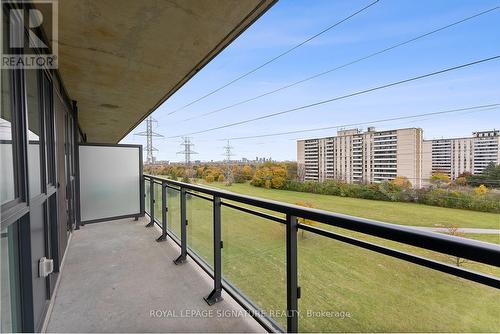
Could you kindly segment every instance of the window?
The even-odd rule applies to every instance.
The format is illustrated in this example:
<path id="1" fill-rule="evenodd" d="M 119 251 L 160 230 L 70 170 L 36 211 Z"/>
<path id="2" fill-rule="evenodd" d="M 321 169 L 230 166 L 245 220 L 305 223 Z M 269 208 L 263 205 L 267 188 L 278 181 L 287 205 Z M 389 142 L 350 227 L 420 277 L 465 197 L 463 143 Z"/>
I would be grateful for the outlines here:
<path id="1" fill-rule="evenodd" d="M 19 262 L 18 223 L 13 223 L 1 231 L 0 245 L 1 249 L 0 273 L 1 293 L 0 307 L 1 315 L 0 313 L 1 333 L 17 332 L 21 332 L 21 324 L 19 274 Z"/>
<path id="2" fill-rule="evenodd" d="M 16 196 L 16 186 L 14 170 L 13 140 L 12 125 L 11 84 L 12 82 L 11 71 L 5 70 L 1 70 L 1 106 L 0 129 L 0 153 L 1 157 L 0 164 L 0 194 L 1 204 L 14 200 Z"/>
<path id="3" fill-rule="evenodd" d="M 41 131 L 41 113 L 38 76 L 39 72 L 38 70 L 26 70 L 27 110 L 28 108 L 28 171 L 29 181 L 30 199 L 38 195 L 42 192 L 41 155 L 41 141 L 43 138 L 43 134 Z"/>
<path id="4" fill-rule="evenodd" d="M 2 205 L 15 199 L 16 195 L 15 169 L 14 164 L 14 156 L 12 118 L 13 114 L 12 109 L 12 100 L 13 96 L 12 85 L 12 71 L 3 69 L 1 72 L 1 98 L 0 121 L 0 204 Z M 6 51 L 8 44 L 8 19 L 3 17 L 2 29 L 3 33 L 3 43 L 2 48 Z"/>
<path id="5" fill-rule="evenodd" d="M 56 185 L 55 166 L 55 151 L 54 128 L 54 121 L 53 98 L 52 84 L 47 75 L 43 74 L 41 77 L 42 81 L 43 97 L 43 105 L 45 121 L 45 138 L 46 166 L 47 184 Z"/>

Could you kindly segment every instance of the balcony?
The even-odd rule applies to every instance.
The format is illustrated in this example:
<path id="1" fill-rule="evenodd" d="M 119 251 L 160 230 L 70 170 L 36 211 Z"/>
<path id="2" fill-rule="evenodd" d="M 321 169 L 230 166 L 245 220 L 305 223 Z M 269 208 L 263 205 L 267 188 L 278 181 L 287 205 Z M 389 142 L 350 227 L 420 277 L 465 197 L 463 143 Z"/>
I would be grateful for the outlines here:
<path id="1" fill-rule="evenodd" d="M 459 331 L 499 329 L 500 325 L 495 309 L 484 308 L 500 298 L 498 272 L 500 250 L 498 246 L 398 225 L 390 224 L 241 195 L 212 188 L 145 175 L 142 179 L 143 203 L 147 216 L 136 221 L 120 220 L 93 225 L 86 225 L 74 233 L 64 265 L 58 293 L 47 328 L 48 332 L 155 332 L 200 331 L 223 332 L 284 331 L 394 331 Z M 449 257 L 458 257 L 477 264 L 474 271 L 450 264 Z M 446 309 L 447 318 L 442 319 L 441 309 Z M 176 317 L 184 314 L 190 319 Z"/>
<path id="2" fill-rule="evenodd" d="M 224 300 L 211 307 L 201 298 L 211 287 L 210 278 L 192 262 L 178 267 L 173 262 L 180 250 L 173 241 L 162 243 L 153 242 L 159 233 L 154 229 L 144 229 L 149 219 L 143 218 L 137 221 L 126 219 L 87 225 L 74 234 L 68 248 L 60 281 L 51 316 L 46 327 L 46 331 L 63 333 L 78 332 L 256 332 L 262 332 L 263 328 L 253 318 L 240 316 L 224 317 L 220 315 L 229 314 L 244 315 L 243 309 L 227 294 L 223 294 Z M 206 317 L 193 316 L 187 321 L 182 316 L 189 316 L 188 312 L 195 314 L 214 314 Z"/>

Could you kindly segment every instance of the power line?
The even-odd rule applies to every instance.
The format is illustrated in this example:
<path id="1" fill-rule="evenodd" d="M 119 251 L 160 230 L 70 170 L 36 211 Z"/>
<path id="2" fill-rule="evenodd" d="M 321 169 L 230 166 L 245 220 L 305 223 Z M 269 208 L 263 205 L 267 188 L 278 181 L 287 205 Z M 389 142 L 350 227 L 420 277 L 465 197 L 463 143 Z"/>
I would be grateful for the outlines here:
<path id="1" fill-rule="evenodd" d="M 171 112 L 167 113 L 167 115 L 171 115 L 192 105 L 214 94 L 227 87 L 244 78 L 266 66 L 291 52 L 307 43 L 332 29 L 341 24 L 347 21 L 353 17 L 361 13 L 377 3 L 380 0 L 376 0 L 353 13 L 341 20 L 333 24 L 319 32 L 296 45 L 289 49 L 274 57 L 253 69 L 239 76 L 227 83 L 219 87 L 181 107 Z"/>
<path id="2" fill-rule="evenodd" d="M 146 162 L 149 164 L 153 164 L 155 161 L 154 152 L 159 150 L 153 146 L 153 137 L 162 137 L 164 136 L 153 131 L 153 123 L 157 123 L 157 120 L 155 119 L 151 116 L 149 116 L 146 120 L 146 131 L 145 131 L 133 134 L 139 136 L 143 136 L 147 137 L 146 148 Z"/>
<path id="3" fill-rule="evenodd" d="M 228 139 L 227 142 L 226 146 L 222 147 L 224 148 L 224 156 L 226 157 L 226 161 L 229 163 L 231 161 L 231 157 L 234 155 L 231 150 L 234 148 L 231 145 L 230 147 L 230 142 Z"/>
<path id="4" fill-rule="evenodd" d="M 459 116 L 474 113 L 499 109 L 500 103 L 495 103 L 497 104 L 484 105 L 434 112 L 404 116 L 398 116 L 392 118 L 363 122 L 339 125 L 334 125 L 325 127 L 295 130 L 259 135 L 214 139 L 197 139 L 198 142 L 208 142 L 233 140 L 252 139 L 258 139 L 264 137 L 271 137 L 306 132 L 310 132 L 351 127 L 364 125 L 368 125 L 385 122 L 408 119 L 414 119 L 410 121 L 395 123 L 398 125 L 413 123 L 420 120 L 429 120 L 434 118 L 437 116 L 445 115 L 451 113 L 460 112 Z M 303 137 L 295 137 L 293 138 L 282 138 L 285 140 L 290 140 L 294 141 L 303 139 Z M 257 143 L 252 143 L 252 145 L 266 145 L 274 142 L 259 142 Z M 163 138 L 163 140 L 175 140 L 175 138 Z M 416 118 L 431 116 L 423 119 L 418 119 Z M 425 139 L 428 140 L 435 140 L 440 138 L 436 138 L 434 139 Z M 251 153 L 249 151 L 245 153 Z"/>
<path id="5" fill-rule="evenodd" d="M 230 151 L 234 148 L 230 145 L 230 141 L 228 140 L 227 139 L 227 143 L 224 147 L 225 152 L 224 153 L 226 158 L 225 161 L 226 165 L 225 176 L 225 183 L 229 185 L 232 184 L 233 180 L 233 175 L 231 167 L 231 158 L 233 155 L 232 151 Z"/>
<path id="6" fill-rule="evenodd" d="M 191 162 L 191 155 L 194 154 L 199 154 L 191 149 L 194 145 L 189 137 L 185 137 L 184 136 L 183 141 L 180 145 L 184 148 L 182 151 L 177 152 L 177 154 L 184 154 L 185 160 L 185 164 L 188 168 L 190 166 Z"/>
<path id="7" fill-rule="evenodd" d="M 231 123 L 182 135 L 172 136 L 167 138 L 178 138 L 183 136 L 204 133 L 231 127 L 248 123 L 273 117 L 317 106 L 352 97 L 383 89 L 429 77 L 464 68 L 500 58 L 500 54 L 492 57 L 486 58 L 460 65 L 422 75 L 414 77 L 367 89 L 321 101 L 306 105 L 293 108 L 278 112 L 272 113 L 257 117 L 241 121 Z"/>
<path id="8" fill-rule="evenodd" d="M 417 114 L 411 115 L 394 117 L 362 122 L 322 127 L 288 131 L 265 134 L 259 135 L 236 137 L 221 139 L 222 140 L 237 140 L 257 138 L 268 137 L 292 134 L 308 132 L 311 132 L 349 127 L 359 126 L 372 124 L 386 122 L 423 117 L 427 116 L 454 113 L 464 111 L 481 109 L 490 110 L 498 109 L 500 107 L 500 103 L 496 103 L 494 104 L 482 105 L 470 107 L 440 111 Z"/>
<path id="9" fill-rule="evenodd" d="M 365 56 L 346 63 L 330 69 L 280 87 L 275 89 L 238 102 L 198 115 L 193 116 L 185 119 L 179 122 L 184 122 L 200 118 L 223 111 L 228 109 L 254 101 L 266 96 L 276 93 L 295 86 L 317 78 L 357 63 L 368 59 L 413 42 L 428 36 L 447 29 L 464 22 L 499 9 L 500 5 L 486 10 L 447 25 L 418 36 L 383 49 Z"/>

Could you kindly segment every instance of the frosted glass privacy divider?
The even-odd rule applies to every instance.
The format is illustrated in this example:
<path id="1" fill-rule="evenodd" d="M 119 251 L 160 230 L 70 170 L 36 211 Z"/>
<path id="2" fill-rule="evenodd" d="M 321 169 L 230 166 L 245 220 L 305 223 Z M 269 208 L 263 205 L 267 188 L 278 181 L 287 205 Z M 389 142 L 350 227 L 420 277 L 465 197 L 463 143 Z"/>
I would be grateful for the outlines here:
<path id="1" fill-rule="evenodd" d="M 122 218 L 140 216 L 144 214 L 144 187 L 142 179 L 142 145 L 79 144 L 79 162 L 80 198 L 81 213 L 80 222 L 87 223 Z"/>

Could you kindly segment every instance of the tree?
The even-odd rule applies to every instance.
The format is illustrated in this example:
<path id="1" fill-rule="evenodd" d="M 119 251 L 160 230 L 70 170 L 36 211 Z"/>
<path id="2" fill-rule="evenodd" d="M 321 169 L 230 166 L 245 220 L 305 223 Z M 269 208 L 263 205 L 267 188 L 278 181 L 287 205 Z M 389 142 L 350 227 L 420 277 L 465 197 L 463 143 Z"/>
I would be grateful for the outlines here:
<path id="1" fill-rule="evenodd" d="M 473 173 L 466 171 L 465 171 L 458 175 L 458 178 L 463 177 L 463 178 L 467 178 L 473 175 L 471 174 Z"/>
<path id="2" fill-rule="evenodd" d="M 242 173 L 246 180 L 251 180 L 254 174 L 253 168 L 249 165 L 245 165 L 242 169 Z"/>
<path id="3" fill-rule="evenodd" d="M 500 165 L 498 165 L 493 162 L 491 162 L 483 171 L 481 174 L 470 175 L 467 179 L 469 185 L 473 186 L 477 186 L 484 185 L 488 187 L 495 188 L 500 188 Z"/>
<path id="4" fill-rule="evenodd" d="M 304 182 L 305 180 L 305 164 L 302 163 L 297 165 L 297 178 L 299 182 Z"/>
<path id="5" fill-rule="evenodd" d="M 251 182 L 253 186 L 269 188 L 279 189 L 283 187 L 287 179 L 287 171 L 286 166 L 282 164 L 270 163 L 265 163 L 256 170 Z"/>
<path id="6" fill-rule="evenodd" d="M 194 177 L 196 173 L 197 172 L 193 169 L 185 169 L 184 172 L 184 177 L 190 179 Z"/>
<path id="7" fill-rule="evenodd" d="M 246 175 L 244 173 L 243 168 L 240 167 L 236 165 L 236 166 L 233 167 L 233 181 L 236 183 L 245 183 L 247 179 Z"/>
<path id="8" fill-rule="evenodd" d="M 223 174 L 219 174 L 218 178 L 217 179 L 218 182 L 224 182 L 225 178 Z"/>
<path id="9" fill-rule="evenodd" d="M 454 182 L 454 185 L 459 186 L 467 186 L 467 178 L 462 176 L 460 176 L 456 178 Z"/>
<path id="10" fill-rule="evenodd" d="M 213 180 L 215 180 L 213 175 L 209 174 L 204 177 L 204 178 L 207 183 L 211 183 L 215 181 Z"/>
<path id="11" fill-rule="evenodd" d="M 447 174 L 438 172 L 433 174 L 432 175 L 430 179 L 430 183 L 438 188 L 440 188 L 446 186 L 450 183 L 450 178 Z"/>
<path id="12" fill-rule="evenodd" d="M 288 178 L 292 180 L 296 180 L 298 177 L 298 164 L 295 162 L 286 162 L 285 165 L 287 173 Z"/>
<path id="13" fill-rule="evenodd" d="M 461 237 L 465 237 L 465 233 L 464 233 L 458 229 L 460 228 L 456 225 L 450 224 L 445 226 L 447 230 L 447 234 L 454 236 Z M 459 267 L 466 262 L 467 262 L 467 260 L 459 257 L 454 257 L 454 263 L 455 263 L 457 267 Z"/>
<path id="14" fill-rule="evenodd" d="M 200 166 L 196 168 L 196 172 L 195 177 L 198 178 L 202 178 L 203 176 L 204 170 L 205 172 L 205 168 L 204 166 Z"/>
<path id="15" fill-rule="evenodd" d="M 393 185 L 397 186 L 403 189 L 408 189 L 412 188 L 412 185 L 408 178 L 404 176 L 397 176 L 396 178 L 390 181 Z"/>

